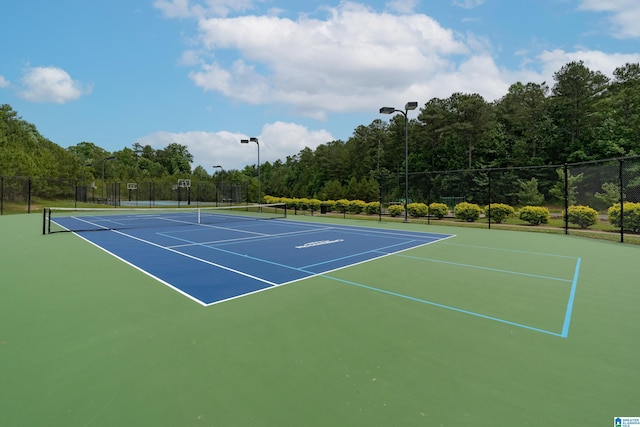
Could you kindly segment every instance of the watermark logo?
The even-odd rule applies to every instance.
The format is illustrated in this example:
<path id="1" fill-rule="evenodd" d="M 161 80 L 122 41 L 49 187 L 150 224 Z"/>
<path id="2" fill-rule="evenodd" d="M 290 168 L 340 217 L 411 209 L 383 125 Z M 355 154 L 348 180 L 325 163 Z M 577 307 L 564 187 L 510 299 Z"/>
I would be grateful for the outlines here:
<path id="1" fill-rule="evenodd" d="M 640 427 L 640 417 L 614 417 L 614 427 Z"/>

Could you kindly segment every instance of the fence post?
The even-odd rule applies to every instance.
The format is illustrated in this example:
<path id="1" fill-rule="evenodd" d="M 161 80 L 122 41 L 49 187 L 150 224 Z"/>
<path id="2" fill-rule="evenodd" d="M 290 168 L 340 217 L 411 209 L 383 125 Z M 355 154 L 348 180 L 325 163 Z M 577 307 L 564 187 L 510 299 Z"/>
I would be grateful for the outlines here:
<path id="1" fill-rule="evenodd" d="M 28 179 L 28 212 L 26 213 L 30 213 L 31 209 L 31 196 L 32 184 L 32 180 L 30 176 Z"/>
<path id="2" fill-rule="evenodd" d="M 568 234 L 568 206 L 569 202 L 568 187 L 568 167 L 567 163 L 564 163 L 564 212 L 563 214 L 565 226 L 565 235 Z"/>
<path id="3" fill-rule="evenodd" d="M 489 205 L 488 214 L 488 228 L 491 229 L 491 205 L 492 201 L 491 196 L 491 171 L 489 168 L 488 173 L 488 203 L 489 201 L 488 207 Z"/>
<path id="4" fill-rule="evenodd" d="M 624 159 L 619 159 L 619 172 L 620 194 L 620 239 L 621 243 L 624 243 L 624 192 L 623 171 L 623 167 Z"/>

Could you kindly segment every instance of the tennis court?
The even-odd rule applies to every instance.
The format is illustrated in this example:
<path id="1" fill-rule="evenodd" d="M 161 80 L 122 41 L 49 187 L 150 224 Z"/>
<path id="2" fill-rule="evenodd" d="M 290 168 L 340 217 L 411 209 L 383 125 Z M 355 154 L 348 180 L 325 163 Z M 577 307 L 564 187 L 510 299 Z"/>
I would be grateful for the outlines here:
<path id="1" fill-rule="evenodd" d="M 450 235 L 419 232 L 403 232 L 362 227 L 312 224 L 286 221 L 285 207 L 277 205 L 278 212 L 274 206 L 192 209 L 140 209 L 136 210 L 114 209 L 60 210 L 66 215 L 49 219 L 62 230 L 74 231 L 84 239 L 203 305 L 208 305 L 271 288 L 386 256 L 451 237 Z"/>
<path id="2" fill-rule="evenodd" d="M 177 225 L 132 226 L 132 217 L 95 216 L 81 220 L 104 230 L 40 235 L 42 217 L 22 215 L 0 219 L 4 239 L 0 245 L 3 278 L 0 293 L 0 376 L 0 412 L 6 425 L 263 425 L 267 426 L 512 425 L 612 425 L 614 417 L 638 415 L 640 292 L 634 267 L 640 253 L 637 247 L 566 236 L 454 227 L 275 215 L 267 220 L 209 222 L 192 218 Z M 55 219 L 62 227 L 75 229 L 74 219 Z"/>

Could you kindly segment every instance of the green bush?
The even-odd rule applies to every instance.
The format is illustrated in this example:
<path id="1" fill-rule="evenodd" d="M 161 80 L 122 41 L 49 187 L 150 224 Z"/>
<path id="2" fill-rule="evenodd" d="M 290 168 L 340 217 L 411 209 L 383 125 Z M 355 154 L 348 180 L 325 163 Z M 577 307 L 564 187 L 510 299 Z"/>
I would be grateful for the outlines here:
<path id="1" fill-rule="evenodd" d="M 312 211 L 316 211 L 320 210 L 320 207 L 322 203 L 319 199 L 308 199 L 307 202 L 307 208 Z"/>
<path id="2" fill-rule="evenodd" d="M 640 232 L 640 203 L 633 203 L 629 202 L 624 204 L 624 229 L 636 232 Z M 616 203 L 608 209 L 608 217 L 611 224 L 617 227 L 621 227 L 621 214 L 620 203 Z"/>
<path id="3" fill-rule="evenodd" d="M 321 203 L 325 205 L 327 212 L 329 212 L 334 211 L 336 208 L 336 201 L 332 200 L 326 200 Z"/>
<path id="4" fill-rule="evenodd" d="M 351 200 L 348 205 L 346 210 L 350 213 L 357 214 L 363 212 L 366 206 L 366 202 L 365 202 L 361 200 Z"/>
<path id="5" fill-rule="evenodd" d="M 397 204 L 393 204 L 388 207 L 388 210 L 391 217 L 396 217 L 403 213 L 404 211 L 403 205 Z"/>
<path id="6" fill-rule="evenodd" d="M 429 209 L 430 215 L 434 216 L 439 219 L 441 219 L 445 216 L 449 214 L 449 209 L 447 205 L 443 203 L 439 203 L 435 202 L 429 205 Z"/>
<path id="7" fill-rule="evenodd" d="M 478 220 L 482 212 L 482 208 L 479 205 L 467 202 L 461 202 L 456 205 L 454 209 L 454 214 L 456 218 L 469 222 L 472 222 Z"/>
<path id="8" fill-rule="evenodd" d="M 264 197 L 264 201 L 266 204 L 283 203 L 283 202 L 282 198 L 268 195 L 265 195 Z"/>
<path id="9" fill-rule="evenodd" d="M 422 203 L 410 203 L 407 205 L 407 209 L 408 215 L 409 215 L 415 218 L 424 217 L 428 216 L 428 207 L 426 204 Z"/>
<path id="10" fill-rule="evenodd" d="M 342 213 L 347 211 L 350 203 L 350 201 L 346 199 L 340 199 L 335 202 L 335 208 L 338 212 Z"/>
<path id="11" fill-rule="evenodd" d="M 380 203 L 378 202 L 370 202 L 366 204 L 365 209 L 365 213 L 369 215 L 379 214 L 380 212 Z"/>
<path id="12" fill-rule="evenodd" d="M 505 204 L 491 204 L 486 206 L 484 211 L 486 216 L 490 216 L 491 221 L 497 223 L 502 223 L 508 219 L 515 216 L 515 209 L 509 205 Z"/>
<path id="13" fill-rule="evenodd" d="M 580 228 L 585 229 L 592 225 L 596 224 L 598 221 L 598 212 L 594 209 L 588 206 L 575 205 L 569 207 L 567 213 L 567 218 L 568 222 L 580 226 Z"/>
<path id="14" fill-rule="evenodd" d="M 526 206 L 521 208 L 519 214 L 519 218 L 524 221 L 526 221 L 533 225 L 546 224 L 550 221 L 550 214 L 548 209 L 544 207 L 536 206 Z"/>
<path id="15" fill-rule="evenodd" d="M 287 198 L 281 198 L 281 202 L 286 204 L 288 210 L 289 209 L 293 209 L 297 207 L 297 199 Z"/>
<path id="16" fill-rule="evenodd" d="M 310 200 L 312 199 L 306 198 L 299 198 L 298 201 L 298 209 L 303 210 L 311 210 L 310 204 Z"/>

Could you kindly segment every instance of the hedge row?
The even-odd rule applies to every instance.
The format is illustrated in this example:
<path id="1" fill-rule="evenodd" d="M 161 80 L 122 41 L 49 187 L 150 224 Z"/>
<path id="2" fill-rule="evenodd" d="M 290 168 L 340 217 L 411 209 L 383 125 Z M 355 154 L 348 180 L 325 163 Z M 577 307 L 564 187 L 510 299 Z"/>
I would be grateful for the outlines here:
<path id="1" fill-rule="evenodd" d="M 327 212 L 346 212 L 354 214 L 358 214 L 362 213 L 374 215 L 380 213 L 380 206 L 379 202 L 365 202 L 361 200 L 349 200 L 345 199 L 320 201 L 319 199 L 299 198 L 288 198 L 269 196 L 264 196 L 264 202 L 268 204 L 277 203 L 285 203 L 288 209 L 307 210 L 312 211 L 319 211 L 323 205 Z"/>
<path id="2" fill-rule="evenodd" d="M 469 222 L 477 221 L 481 215 L 490 216 L 492 222 L 502 223 L 511 218 L 516 217 L 532 225 L 547 224 L 550 219 L 550 213 L 547 208 L 539 206 L 524 206 L 517 211 L 511 206 L 504 204 L 491 204 L 483 208 L 476 204 L 462 201 L 455 206 L 453 214 L 457 219 Z M 372 215 L 380 213 L 380 202 L 365 202 L 361 200 L 324 200 L 301 198 L 283 198 L 271 196 L 264 196 L 264 203 L 286 203 L 288 209 L 319 211 L 323 204 L 327 212 L 345 212 L 353 214 L 363 213 Z M 588 206 L 575 205 L 568 208 L 566 220 L 570 223 L 577 225 L 581 228 L 588 228 L 598 222 L 598 211 Z M 449 214 L 449 209 L 447 205 L 442 203 L 432 203 L 428 205 L 421 203 L 408 203 L 407 208 L 407 214 L 415 219 L 429 215 L 441 219 Z M 640 233 L 640 203 L 624 203 L 624 229 Z M 608 220 L 614 227 L 620 227 L 620 203 L 610 206 L 608 213 Z M 388 207 L 389 216 L 396 217 L 402 215 L 405 207 L 401 204 L 395 204 Z"/>

